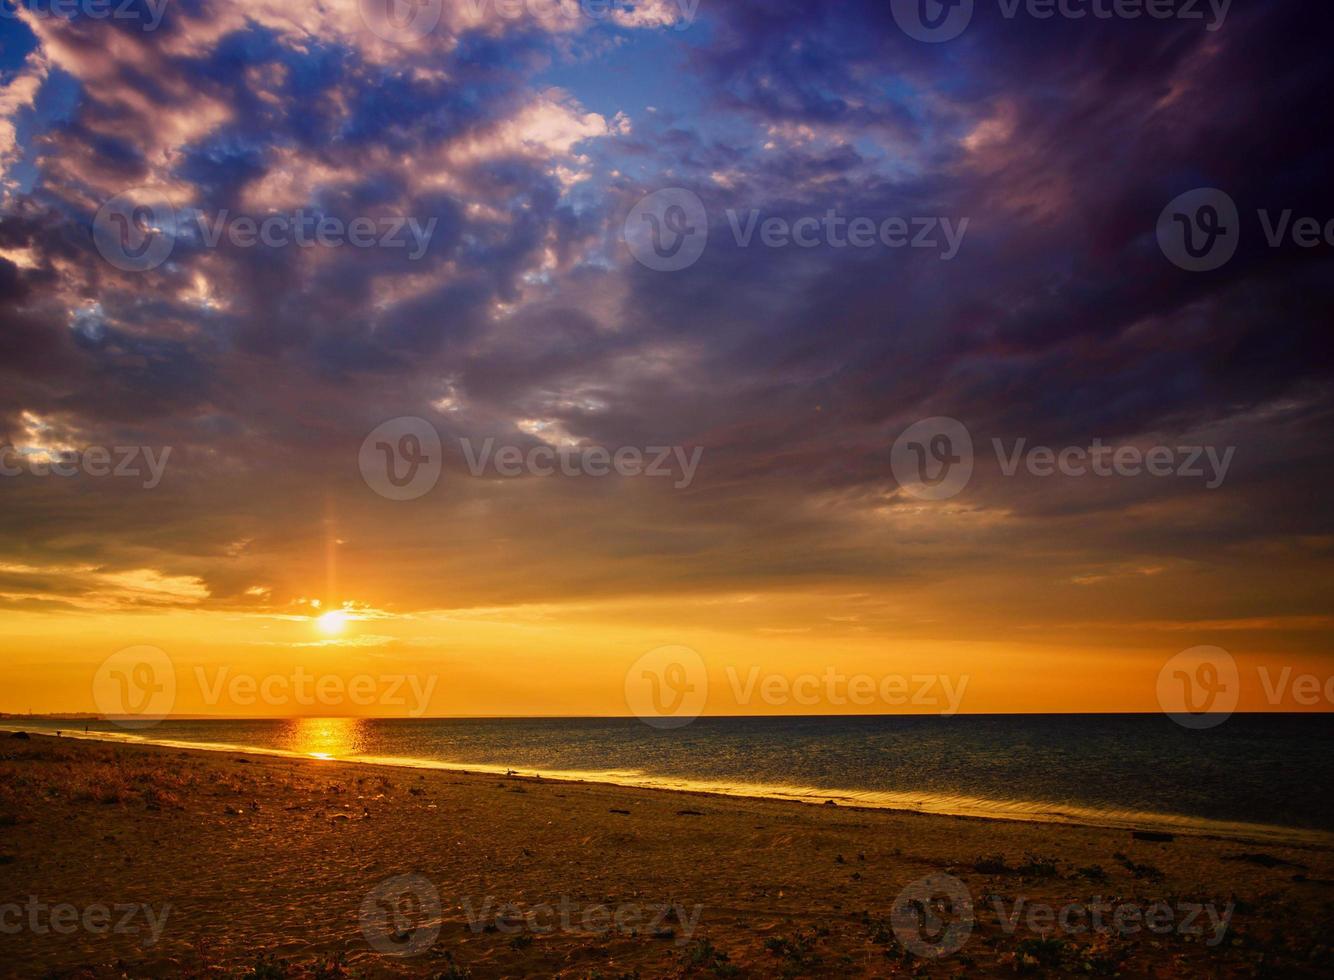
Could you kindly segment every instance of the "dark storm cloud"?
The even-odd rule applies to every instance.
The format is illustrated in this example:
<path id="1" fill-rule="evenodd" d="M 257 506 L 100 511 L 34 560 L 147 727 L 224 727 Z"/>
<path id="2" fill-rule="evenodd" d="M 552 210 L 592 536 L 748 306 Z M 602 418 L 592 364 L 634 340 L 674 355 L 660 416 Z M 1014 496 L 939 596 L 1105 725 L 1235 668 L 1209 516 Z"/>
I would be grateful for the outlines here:
<path id="1" fill-rule="evenodd" d="M 429 415 L 443 432 L 535 444 L 533 421 L 603 445 L 702 444 L 708 462 L 691 494 L 651 500 L 601 489 L 549 489 L 540 504 L 486 499 L 477 485 L 449 502 L 485 508 L 475 554 L 547 536 L 523 570 L 560 569 L 582 591 L 649 590 L 663 568 L 628 556 L 676 555 L 673 586 L 826 576 L 900 576 L 899 561 L 856 523 L 903 506 L 888 468 L 888 446 L 906 423 L 937 413 L 964 419 L 981 447 L 993 437 L 1063 444 L 1204 432 L 1239 445 L 1236 504 L 1187 529 L 1179 521 L 1199 488 L 1179 483 L 1036 484 L 981 466 L 966 506 L 1024 524 L 987 530 L 983 555 L 948 560 L 989 566 L 995 553 L 1030 545 L 1134 559 L 1153 535 L 1160 558 L 1226 551 L 1232 542 L 1329 532 L 1329 504 L 1276 475 L 1285 465 L 1325 473 L 1300 447 L 1329 442 L 1330 249 L 1266 248 L 1253 221 L 1240 253 L 1222 272 L 1192 276 L 1166 262 L 1153 235 L 1159 212 L 1178 192 L 1208 184 L 1227 189 L 1251 218 L 1260 207 L 1331 217 L 1330 142 L 1319 127 L 1334 68 L 1323 49 L 1330 15 L 1296 2 L 1236 7 L 1217 33 L 1196 24 L 1006 20 L 985 3 L 963 38 L 934 46 L 904 36 L 884 2 L 827 7 L 768 1 L 730 3 L 709 12 L 710 40 L 681 50 L 684 97 L 621 123 L 583 108 L 605 92 L 548 92 L 542 75 L 568 48 L 533 29 L 444 31 L 425 51 L 384 53 L 349 20 L 322 31 L 291 31 L 266 8 L 208 39 L 198 32 L 212 6 L 185 7 L 157 36 L 122 35 L 109 52 L 93 25 L 47 26 L 49 44 L 82 87 L 74 113 L 48 123 L 26 151 L 41 177 L 7 202 L 0 244 L 27 262 L 0 260 L 3 427 L 14 438 L 27 411 L 90 433 L 135 424 L 189 459 L 154 504 L 127 501 L 139 539 L 88 514 L 88 550 L 128 563 L 136 553 L 231 595 L 308 541 L 273 524 L 312 519 L 322 498 L 365 493 L 350 463 L 364 434 L 387 416 Z M 334 218 L 404 215 L 436 222 L 425 252 L 217 246 L 182 238 L 167 263 L 149 273 L 123 273 L 101 261 L 88 230 L 100 201 L 129 186 L 167 185 L 207 218 L 309 209 Z M 929 251 L 737 246 L 726 211 L 770 217 L 934 217 L 969 222 L 959 253 L 947 262 Z M 621 220 L 640 195 L 665 185 L 695 188 L 710 211 L 710 245 L 693 268 L 666 274 L 634 264 L 618 241 Z M 422 540 L 448 537 L 448 505 L 418 524 L 384 529 L 385 552 L 417 568 Z M 30 534 L 54 555 L 68 513 L 34 512 Z M 1157 505 L 1136 531 L 1079 528 L 1081 515 L 1115 517 Z M 240 569 L 219 553 L 242 536 L 260 556 Z M 540 574 L 510 587 L 536 598 L 559 580 Z M 505 596 L 504 569 L 487 571 L 487 597 Z"/>

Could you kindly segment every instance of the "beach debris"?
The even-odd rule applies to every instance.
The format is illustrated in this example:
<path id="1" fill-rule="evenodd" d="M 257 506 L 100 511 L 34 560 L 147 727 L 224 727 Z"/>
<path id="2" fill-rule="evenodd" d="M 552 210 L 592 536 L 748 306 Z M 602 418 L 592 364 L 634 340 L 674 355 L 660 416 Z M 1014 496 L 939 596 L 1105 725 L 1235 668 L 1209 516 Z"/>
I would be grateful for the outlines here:
<path id="1" fill-rule="evenodd" d="M 866 857 L 865 852 L 858 852 L 857 857 L 858 861 L 864 862 L 867 860 Z"/>
<path id="2" fill-rule="evenodd" d="M 1014 866 L 1008 865 L 1002 855 L 995 855 L 980 857 L 973 863 L 973 870 L 983 874 L 1002 875 L 1016 875 L 1032 878 L 1047 878 L 1056 877 L 1058 873 L 1056 859 L 1026 854 L 1024 863 Z"/>
<path id="3" fill-rule="evenodd" d="M 1077 869 L 1077 874 L 1091 881 L 1102 882 L 1107 880 L 1107 872 L 1099 865 L 1096 864 L 1089 866 Z"/>
<path id="4" fill-rule="evenodd" d="M 1134 830 L 1132 833 L 1132 839 L 1150 842 L 1173 842 L 1176 836 L 1170 833 L 1153 831 L 1139 830 Z"/>
<path id="5" fill-rule="evenodd" d="M 350 821 L 351 817 L 348 813 L 336 813 L 330 816 L 331 823 Z"/>
<path id="6" fill-rule="evenodd" d="M 414 787 L 409 788 L 410 795 L 419 796 L 424 795 L 426 791 L 421 787 Z"/>
<path id="7" fill-rule="evenodd" d="M 1264 868 L 1289 867 L 1307 869 L 1307 865 L 1290 861 L 1271 855 L 1263 853 L 1251 853 L 1247 852 L 1222 856 L 1222 860 L 1250 863 Z"/>
<path id="8" fill-rule="evenodd" d="M 687 970 L 711 970 L 718 976 L 736 976 L 740 971 L 729 963 L 730 958 L 727 953 L 719 950 L 707 939 L 700 939 L 683 954 Z"/>
<path id="9" fill-rule="evenodd" d="M 844 856 L 841 853 L 836 855 L 835 862 L 836 863 L 841 865 L 846 863 Z"/>
<path id="10" fill-rule="evenodd" d="M 231 816 L 237 816 L 241 815 L 241 811 L 232 805 L 229 804 L 224 807 L 224 814 Z"/>
<path id="11" fill-rule="evenodd" d="M 691 809 L 676 810 L 677 815 L 703 816 L 703 812 Z"/>
<path id="12" fill-rule="evenodd" d="M 630 811 L 625 809 L 614 808 L 610 808 L 608 812 L 612 813 L 624 815 L 630 815 Z"/>
<path id="13" fill-rule="evenodd" d="M 1113 857 L 1137 878 L 1141 878 L 1155 881 L 1160 880 L 1165 876 L 1161 870 L 1151 865 L 1145 864 L 1138 864 L 1122 853 L 1116 852 Z"/>
<path id="14" fill-rule="evenodd" d="M 836 806 L 838 805 L 835 801 L 831 799 L 827 799 L 823 805 L 828 806 Z"/>
<path id="15" fill-rule="evenodd" d="M 17 731 L 12 733 L 10 737 L 17 740 L 30 740 L 30 737 L 28 733 L 24 731 Z"/>

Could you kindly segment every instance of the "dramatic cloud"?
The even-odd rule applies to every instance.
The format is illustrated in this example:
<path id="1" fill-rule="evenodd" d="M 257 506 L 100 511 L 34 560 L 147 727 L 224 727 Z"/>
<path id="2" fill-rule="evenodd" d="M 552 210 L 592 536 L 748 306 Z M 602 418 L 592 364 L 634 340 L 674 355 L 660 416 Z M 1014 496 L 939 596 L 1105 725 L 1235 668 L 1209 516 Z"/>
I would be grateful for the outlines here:
<path id="1" fill-rule="evenodd" d="M 1315 649 L 1329 638 L 1327 579 L 1334 540 L 1330 504 L 1332 243 L 1269 245 L 1259 213 L 1334 220 L 1324 102 L 1334 80 L 1325 12 L 1293 0 L 1234 6 L 1217 31 L 1197 21 L 1041 20 L 980 3 L 969 30 L 950 43 L 924 44 L 901 31 L 886 1 L 829 7 L 779 0 L 617 5 L 602 17 L 575 3 L 447 2 L 421 37 L 397 36 L 356 3 L 144 2 L 133 19 L 59 18 L 28 10 L 6 21 L 0 92 L 0 437 L 26 471 L 0 478 L 0 605 L 63 615 L 155 608 L 286 616 L 311 594 L 408 616 L 474 607 L 614 610 L 619 602 L 689 607 L 700 622 L 753 635 L 775 630 L 882 639 L 1086 638 L 1089 630 L 1133 630 L 1141 647 L 1180 644 L 1171 623 L 1262 634 L 1261 644 Z M 528 450 L 580 446 L 702 449 L 692 480 L 472 475 L 468 454 L 487 440 Z M 1232 447 L 1225 479 L 1009 475 L 994 446 Z M 1166 259 L 1154 231 L 1166 203 L 1197 186 L 1224 189 L 1242 212 L 1241 247 L 1223 270 L 1191 274 Z M 384 420 L 424 417 L 443 436 L 444 474 L 429 497 L 398 503 L 372 492 L 357 469 L 363 439 Z M 968 489 L 944 502 L 906 493 L 891 469 L 890 448 L 907 425 L 935 415 L 963 421 L 977 453 Z M 697 194 L 707 214 L 708 245 L 689 268 L 664 272 L 637 261 L 621 234 L 643 195 L 673 186 Z M 161 481 L 33 475 L 30 464 L 95 447 L 171 447 Z M 139 236 L 170 215 L 171 253 L 145 270 L 108 261 L 96 238 L 99 209 L 123 195 Z M 902 221 L 930 247 L 846 244 L 851 220 Z M 774 219 L 815 237 L 772 247 L 764 224 Z M 756 617 L 721 597 L 768 596 Z"/>

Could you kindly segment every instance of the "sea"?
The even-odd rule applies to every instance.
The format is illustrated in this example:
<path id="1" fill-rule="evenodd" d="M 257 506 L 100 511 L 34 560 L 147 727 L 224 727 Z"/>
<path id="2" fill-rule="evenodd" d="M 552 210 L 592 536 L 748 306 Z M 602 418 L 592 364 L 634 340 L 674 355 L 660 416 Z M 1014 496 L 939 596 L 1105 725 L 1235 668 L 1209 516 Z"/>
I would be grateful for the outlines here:
<path id="1" fill-rule="evenodd" d="M 379 764 L 529 775 L 712 793 L 983 817 L 1146 829 L 1294 843 L 1334 844 L 1334 714 L 1235 714 L 1210 729 L 1188 729 L 1157 713 L 934 716 L 702 717 L 679 729 L 661 729 L 627 718 L 358 719 L 340 718 L 165 720 L 149 728 L 128 729 L 110 721 L 5 718 L 0 726 L 73 736 Z"/>

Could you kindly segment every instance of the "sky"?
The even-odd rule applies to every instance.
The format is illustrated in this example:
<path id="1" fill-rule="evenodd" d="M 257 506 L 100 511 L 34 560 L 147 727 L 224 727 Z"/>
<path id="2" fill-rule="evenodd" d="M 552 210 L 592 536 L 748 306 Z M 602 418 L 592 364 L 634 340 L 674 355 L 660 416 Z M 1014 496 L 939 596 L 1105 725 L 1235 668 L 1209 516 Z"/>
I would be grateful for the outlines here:
<path id="1" fill-rule="evenodd" d="M 1029 6 L 978 0 L 957 37 L 916 38 L 911 2 L 657 1 L 609 7 L 529 0 L 295 4 L 270 0 L 77 0 L 4 7 L 0 34 L 0 711 L 98 711 L 98 671 L 127 648 L 163 650 L 175 678 L 175 712 L 209 714 L 404 713 L 386 678 L 430 679 L 432 694 L 410 710 L 433 715 L 627 715 L 641 658 L 681 647 L 707 713 L 941 711 L 939 700 L 884 695 L 884 678 L 953 678 L 963 711 L 1158 711 L 1163 667 L 1184 650 L 1217 646 L 1240 666 L 1242 709 L 1330 708 L 1272 691 L 1274 677 L 1331 677 L 1331 270 L 1329 12 L 1295 0 L 1188 5 L 1174 18 L 1040 17 Z M 219 678 L 289 678 L 296 673 L 376 683 L 367 704 L 220 691 Z M 1174 223 L 1202 200 L 1195 227 L 1222 213 L 1225 259 L 1206 269 L 1171 242 Z M 903 460 L 964 460 L 939 418 L 972 442 L 963 486 L 904 478 Z M 1082 450 L 1125 451 L 1120 472 L 1056 472 L 1029 448 Z M 830 676 L 872 678 L 870 701 L 822 679 L 805 697 L 745 687 L 746 678 Z"/>

